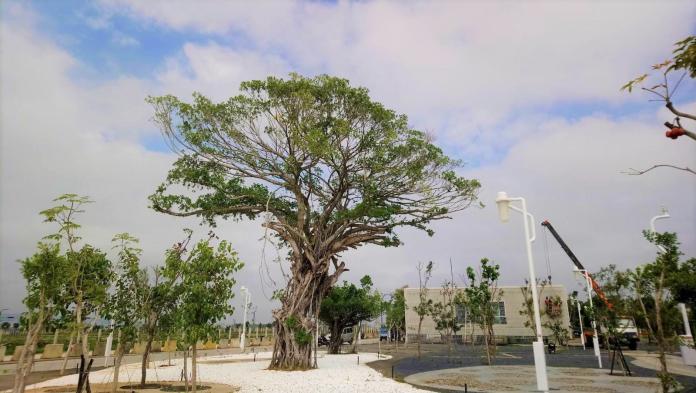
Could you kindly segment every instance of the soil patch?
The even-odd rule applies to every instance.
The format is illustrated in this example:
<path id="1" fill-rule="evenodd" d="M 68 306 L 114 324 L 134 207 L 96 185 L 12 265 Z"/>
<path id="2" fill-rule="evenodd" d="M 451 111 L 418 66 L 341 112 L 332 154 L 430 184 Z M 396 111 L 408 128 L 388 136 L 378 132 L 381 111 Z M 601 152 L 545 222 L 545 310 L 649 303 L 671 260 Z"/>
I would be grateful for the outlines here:
<path id="1" fill-rule="evenodd" d="M 157 383 L 147 383 L 143 385 L 138 384 L 126 385 L 120 387 L 120 389 L 131 390 L 136 390 L 134 389 L 142 390 L 155 389 L 159 389 L 164 387 L 168 385 L 166 385 L 161 384 Z"/>

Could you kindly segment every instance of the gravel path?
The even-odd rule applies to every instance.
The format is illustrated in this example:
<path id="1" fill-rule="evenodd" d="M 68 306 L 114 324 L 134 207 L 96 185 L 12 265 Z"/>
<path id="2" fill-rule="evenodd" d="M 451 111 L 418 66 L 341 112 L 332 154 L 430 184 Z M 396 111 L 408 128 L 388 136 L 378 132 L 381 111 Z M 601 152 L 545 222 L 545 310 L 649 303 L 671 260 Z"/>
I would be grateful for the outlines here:
<path id="1" fill-rule="evenodd" d="M 382 393 L 399 393 L 426 392 L 405 383 L 397 382 L 383 376 L 378 372 L 368 367 L 365 363 L 377 360 L 377 355 L 372 353 L 336 355 L 327 355 L 320 353 L 318 361 L 319 369 L 300 372 L 286 372 L 265 370 L 271 353 L 258 353 L 254 362 L 254 354 L 244 354 L 199 358 L 199 369 L 200 383 L 211 382 L 223 383 L 241 387 L 240 392 L 299 393 L 367 392 Z M 159 367 L 167 362 L 156 362 L 156 368 L 148 369 L 148 381 L 179 381 L 184 360 L 175 360 L 172 367 Z M 28 388 L 76 384 L 77 376 L 71 375 L 36 384 Z M 139 365 L 129 365 L 121 370 L 120 381 L 139 381 Z M 90 378 L 91 383 L 105 383 L 111 380 L 113 367 L 91 373 Z"/>

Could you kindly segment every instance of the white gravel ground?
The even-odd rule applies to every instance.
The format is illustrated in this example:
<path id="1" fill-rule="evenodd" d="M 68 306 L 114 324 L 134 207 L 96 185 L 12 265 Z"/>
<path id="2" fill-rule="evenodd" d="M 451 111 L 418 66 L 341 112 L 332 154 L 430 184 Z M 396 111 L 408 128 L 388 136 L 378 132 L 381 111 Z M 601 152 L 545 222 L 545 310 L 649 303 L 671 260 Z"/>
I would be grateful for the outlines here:
<path id="1" fill-rule="evenodd" d="M 399 393 L 426 392 L 408 384 L 400 383 L 385 377 L 364 364 L 378 359 L 375 353 L 333 355 L 319 354 L 318 362 L 319 368 L 307 371 L 287 372 L 265 370 L 269 362 L 271 352 L 257 353 L 257 362 L 210 364 L 199 363 L 199 383 L 216 382 L 239 386 L 242 393 L 260 392 L 277 393 L 325 393 L 347 392 Z M 173 366 L 162 368 L 158 367 L 166 362 L 156 362 L 157 367 L 148 369 L 148 381 L 179 380 L 184 361 L 180 359 L 172 362 Z M 139 381 L 140 369 L 139 364 L 132 364 L 121 368 L 119 380 L 125 382 L 129 380 Z M 33 385 L 27 388 L 73 384 L 77 383 L 77 375 L 70 375 Z M 113 367 L 90 373 L 90 382 L 95 383 L 110 383 L 113 372 Z M 215 356 L 199 359 L 199 361 L 206 361 L 238 359 L 253 359 L 254 354 L 236 354 L 238 355 Z M 359 355 L 360 365 L 356 363 Z"/>

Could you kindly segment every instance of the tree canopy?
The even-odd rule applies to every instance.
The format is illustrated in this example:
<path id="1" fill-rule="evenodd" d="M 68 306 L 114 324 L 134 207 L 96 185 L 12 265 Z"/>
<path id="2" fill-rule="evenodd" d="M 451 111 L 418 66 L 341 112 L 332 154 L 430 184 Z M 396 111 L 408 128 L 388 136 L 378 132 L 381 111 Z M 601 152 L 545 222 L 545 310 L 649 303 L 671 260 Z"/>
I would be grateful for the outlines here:
<path id="1" fill-rule="evenodd" d="M 155 119 L 173 150 L 180 154 L 166 180 L 150 198 L 153 209 L 176 216 L 197 216 L 214 226 L 218 218 L 253 218 L 266 211 L 264 226 L 274 232 L 290 250 L 291 272 L 287 286 L 280 296 L 282 307 L 274 312 L 277 336 L 271 368 L 310 368 L 311 347 L 294 341 L 296 331 L 313 329 L 313 318 L 323 297 L 346 269 L 345 262 L 339 262 L 340 252 L 369 243 L 392 247 L 401 243 L 394 228 L 407 226 L 433 233 L 429 225 L 469 206 L 477 199 L 479 181 L 461 177 L 454 172 L 461 163 L 446 156 L 425 133 L 410 127 L 407 118 L 370 99 L 367 89 L 352 87 L 347 80 L 324 75 L 312 78 L 292 74 L 288 80 L 273 77 L 241 83 L 240 94 L 218 104 L 197 93 L 190 104 L 170 95 L 147 99 L 155 108 Z M 185 186 L 189 192 L 181 193 L 171 192 L 172 186 Z M 286 318 L 298 318 L 299 324 L 284 324 Z"/>
<path id="2" fill-rule="evenodd" d="M 372 290 L 372 282 L 370 276 L 365 275 L 360 282 L 360 287 L 356 287 L 355 284 L 344 281 L 342 286 L 336 286 L 331 289 L 326 297 L 322 301 L 319 313 L 319 318 L 325 323 L 331 327 L 331 338 L 329 348 L 329 353 L 337 353 L 341 343 L 341 333 L 344 328 L 355 325 L 362 321 L 371 319 L 379 315 L 381 308 L 381 295 L 377 292 Z"/>

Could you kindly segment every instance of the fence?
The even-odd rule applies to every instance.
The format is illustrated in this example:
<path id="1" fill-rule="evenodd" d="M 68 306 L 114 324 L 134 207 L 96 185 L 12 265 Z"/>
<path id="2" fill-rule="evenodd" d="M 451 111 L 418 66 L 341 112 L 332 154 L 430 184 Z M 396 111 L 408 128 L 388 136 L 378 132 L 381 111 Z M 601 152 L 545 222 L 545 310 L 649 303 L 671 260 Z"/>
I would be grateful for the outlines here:
<path id="1" fill-rule="evenodd" d="M 528 344 L 533 342 L 536 338 L 533 336 L 497 336 L 495 337 L 497 345 L 518 344 Z M 484 343 L 485 336 L 481 335 L 465 335 L 457 334 L 452 336 L 452 342 L 459 344 L 472 344 L 479 345 Z M 437 334 L 420 334 L 421 343 L 426 343 L 433 344 L 431 343 L 441 344 L 447 342 L 447 337 L 439 333 Z M 408 334 L 408 343 L 417 343 L 419 337 L 417 334 Z"/>

